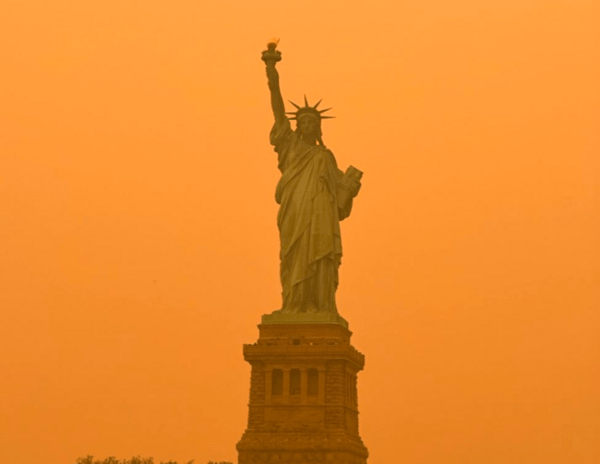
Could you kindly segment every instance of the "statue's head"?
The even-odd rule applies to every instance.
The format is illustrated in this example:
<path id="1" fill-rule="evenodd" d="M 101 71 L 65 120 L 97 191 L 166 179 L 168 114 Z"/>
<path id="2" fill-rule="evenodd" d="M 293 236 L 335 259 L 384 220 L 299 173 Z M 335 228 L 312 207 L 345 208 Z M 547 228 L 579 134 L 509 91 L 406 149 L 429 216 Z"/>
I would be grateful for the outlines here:
<path id="1" fill-rule="evenodd" d="M 317 138 L 322 135 L 321 128 L 321 123 L 320 118 L 312 114 L 308 113 L 304 113 L 297 117 L 297 130 L 302 137 L 309 138 Z"/>
<path id="2" fill-rule="evenodd" d="M 304 96 L 305 106 L 301 107 L 293 102 L 289 101 L 297 108 L 297 112 L 288 112 L 286 113 L 295 115 L 289 119 L 297 121 L 297 132 L 299 132 L 302 137 L 308 140 L 318 141 L 322 145 L 324 145 L 322 141 L 321 120 L 324 119 L 334 118 L 331 116 L 322 116 L 323 113 L 331 109 L 318 110 L 318 107 L 321 102 L 321 100 L 313 106 L 309 106 L 306 96 Z"/>

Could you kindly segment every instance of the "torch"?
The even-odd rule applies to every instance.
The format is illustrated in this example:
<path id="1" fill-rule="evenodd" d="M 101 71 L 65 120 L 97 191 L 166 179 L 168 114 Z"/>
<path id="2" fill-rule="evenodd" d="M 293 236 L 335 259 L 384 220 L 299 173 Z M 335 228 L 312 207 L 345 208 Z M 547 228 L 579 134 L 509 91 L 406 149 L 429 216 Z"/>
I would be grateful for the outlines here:
<path id="1" fill-rule="evenodd" d="M 267 50 L 262 52 L 262 60 L 267 64 L 274 64 L 279 61 L 281 61 L 281 52 L 275 49 L 279 42 L 279 38 L 271 38 L 267 43 Z"/>

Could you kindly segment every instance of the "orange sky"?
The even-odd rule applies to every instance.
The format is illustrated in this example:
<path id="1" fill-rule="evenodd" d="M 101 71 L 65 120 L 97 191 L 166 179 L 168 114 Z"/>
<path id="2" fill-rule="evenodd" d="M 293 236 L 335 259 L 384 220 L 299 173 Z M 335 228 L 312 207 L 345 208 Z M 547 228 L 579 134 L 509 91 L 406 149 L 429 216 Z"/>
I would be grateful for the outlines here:
<path id="1" fill-rule="evenodd" d="M 285 99 L 321 99 L 338 119 L 324 121 L 324 139 L 344 171 L 350 163 L 366 173 L 352 216 L 342 224 L 344 253 L 337 304 L 354 333 L 354 345 L 367 356 L 366 370 L 359 375 L 360 430 L 374 464 L 595 464 L 600 462 L 600 26 L 600 6 L 596 0 L 407 0 L 362 2 L 314 1 L 3 0 L 0 23 L 0 462 L 66 464 L 83 455 L 130 457 L 137 454 L 163 459 L 236 460 L 235 445 L 245 428 L 250 368 L 242 359 L 242 344 L 255 341 L 260 316 L 279 307 L 277 208 L 273 195 L 279 175 L 268 135 L 272 120 L 261 53 L 268 37 L 281 36 L 281 82 Z"/>

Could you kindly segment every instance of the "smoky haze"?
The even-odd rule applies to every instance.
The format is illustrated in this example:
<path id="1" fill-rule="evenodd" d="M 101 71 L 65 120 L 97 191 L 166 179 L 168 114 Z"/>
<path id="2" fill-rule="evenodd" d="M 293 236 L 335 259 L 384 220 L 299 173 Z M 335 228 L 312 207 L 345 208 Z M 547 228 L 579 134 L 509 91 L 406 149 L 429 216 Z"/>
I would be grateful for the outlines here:
<path id="1" fill-rule="evenodd" d="M 597 3 L 583 0 L 401 1 L 343 2 L 339 1 L 251 2 L 22 0 L 5 2 L 0 37 L 0 263 L 0 462 L 67 463 L 79 456 L 152 456 L 159 460 L 233 461 L 247 418 L 249 367 L 242 359 L 242 344 L 256 340 L 260 316 L 281 307 L 275 189 L 280 173 L 268 138 L 273 119 L 261 53 L 270 37 L 281 37 L 281 86 L 284 99 L 323 101 L 337 118 L 323 121 L 323 138 L 343 171 L 351 164 L 366 172 L 350 218 L 342 222 L 343 250 L 337 304 L 368 364 L 359 375 L 360 430 L 373 463 L 466 463 L 593 464 L 600 462 L 599 331 L 600 327 L 599 166 L 600 64 Z"/>

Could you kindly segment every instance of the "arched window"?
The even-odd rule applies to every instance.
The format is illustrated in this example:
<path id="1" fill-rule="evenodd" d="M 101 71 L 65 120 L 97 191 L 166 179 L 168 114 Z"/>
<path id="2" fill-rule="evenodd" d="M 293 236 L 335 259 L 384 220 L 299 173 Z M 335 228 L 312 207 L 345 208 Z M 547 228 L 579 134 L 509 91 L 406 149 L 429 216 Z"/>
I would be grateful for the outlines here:
<path id="1" fill-rule="evenodd" d="M 319 375 L 317 369 L 312 368 L 307 371 L 308 375 L 307 390 L 307 394 L 310 396 L 314 396 L 318 395 L 318 379 Z"/>
<path id="2" fill-rule="evenodd" d="M 273 369 L 272 374 L 272 386 L 271 391 L 272 395 L 279 396 L 283 394 L 283 371 L 280 369 Z"/>
<path id="3" fill-rule="evenodd" d="M 299 369 L 291 369 L 290 374 L 290 395 L 300 395 L 301 391 L 301 374 Z"/>

